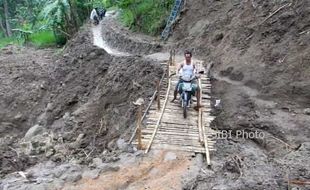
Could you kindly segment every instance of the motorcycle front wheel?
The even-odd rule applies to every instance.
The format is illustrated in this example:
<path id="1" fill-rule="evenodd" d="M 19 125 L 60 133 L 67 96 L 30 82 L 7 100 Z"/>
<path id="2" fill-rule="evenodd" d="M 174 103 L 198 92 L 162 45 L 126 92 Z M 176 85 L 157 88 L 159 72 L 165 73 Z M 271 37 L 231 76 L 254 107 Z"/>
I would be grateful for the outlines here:
<path id="1" fill-rule="evenodd" d="M 187 118 L 187 109 L 188 105 L 187 107 L 188 103 L 188 99 L 187 101 L 188 97 L 188 94 L 185 92 L 184 91 L 183 98 L 183 105 L 182 103 L 183 109 L 183 117 L 186 118 Z"/>
<path id="2" fill-rule="evenodd" d="M 186 120 L 187 116 L 187 106 L 183 106 L 183 116 Z"/>

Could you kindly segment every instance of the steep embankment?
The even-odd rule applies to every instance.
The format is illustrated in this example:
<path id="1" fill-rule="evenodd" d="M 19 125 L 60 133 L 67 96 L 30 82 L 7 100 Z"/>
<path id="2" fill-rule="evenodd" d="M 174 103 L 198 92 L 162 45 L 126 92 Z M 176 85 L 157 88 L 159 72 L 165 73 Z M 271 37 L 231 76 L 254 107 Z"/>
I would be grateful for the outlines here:
<path id="1" fill-rule="evenodd" d="M 173 40 L 178 42 L 179 46 L 186 46 L 195 48 L 197 54 L 204 56 L 210 62 L 215 63 L 216 71 L 221 71 L 222 75 L 236 81 L 241 81 L 248 87 L 258 90 L 265 97 L 271 97 L 275 96 L 284 101 L 288 99 L 295 99 L 296 104 L 303 106 L 310 106 L 309 99 L 310 90 L 309 77 L 309 45 L 309 25 L 310 1 L 301 1 L 264 1 L 202 1 L 188 2 L 186 6 L 187 11 L 182 14 L 182 19 L 175 29 L 176 31 L 173 36 Z"/>
<path id="2" fill-rule="evenodd" d="M 310 86 L 310 31 L 310 2 L 306 0 L 294 1 L 265 1 L 261 0 L 235 1 L 208 1 L 198 0 L 196 1 L 188 1 L 170 41 L 180 48 L 193 48 L 195 53 L 214 65 L 212 72 L 214 77 L 212 90 L 214 98 L 222 99 L 222 109 L 217 110 L 218 116 L 212 127 L 219 130 L 232 130 L 233 135 L 239 130 L 264 132 L 265 136 L 264 140 L 234 138 L 226 140 L 218 140 L 218 149 L 213 158 L 213 168 L 206 173 L 201 173 L 201 177 L 187 186 L 196 189 L 285 189 L 287 185 L 287 175 L 291 179 L 310 180 L 309 164 L 310 146 L 309 142 L 310 134 L 309 128 Z"/>
<path id="3" fill-rule="evenodd" d="M 141 97 L 147 102 L 153 93 L 155 82 L 161 77 L 162 71 L 158 64 L 151 60 L 136 56 L 116 57 L 110 55 L 102 49 L 94 46 L 90 26 L 86 25 L 68 44 L 62 55 L 42 50 L 8 47 L 1 52 L 1 77 L 1 84 L 0 92 L 1 97 L 0 112 L 0 132 L 1 154 L 0 158 L 1 170 L 0 175 L 2 179 L 6 174 L 16 171 L 24 170 L 30 166 L 44 161 L 51 160 L 57 163 L 69 161 L 79 164 L 88 164 L 96 156 L 102 156 L 106 161 L 117 160 L 115 152 L 117 148 L 116 141 L 121 135 L 125 136 L 130 131 L 135 120 L 135 107 L 132 103 Z M 11 188 L 17 189 L 21 184 L 13 184 L 9 183 Z M 8 182 L 0 181 L 0 188 Z"/>

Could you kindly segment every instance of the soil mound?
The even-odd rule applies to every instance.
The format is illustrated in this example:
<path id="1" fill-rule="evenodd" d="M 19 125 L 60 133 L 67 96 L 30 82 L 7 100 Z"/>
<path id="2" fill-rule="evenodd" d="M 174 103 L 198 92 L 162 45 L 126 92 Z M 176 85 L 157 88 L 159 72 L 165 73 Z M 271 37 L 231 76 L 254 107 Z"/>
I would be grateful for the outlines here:
<path id="1" fill-rule="evenodd" d="M 1 93 L 0 132 L 1 154 L 0 158 L 1 170 L 0 175 L 1 177 L 10 172 L 22 170 L 33 164 L 46 160 L 52 160 L 59 163 L 70 160 L 74 160 L 78 163 L 87 164 L 96 156 L 106 153 L 105 160 L 109 161 L 109 154 L 113 160 L 114 152 L 117 148 L 116 141 L 121 135 L 126 138 L 126 131 L 131 130 L 135 120 L 135 106 L 131 103 L 142 97 L 147 103 L 149 97 L 153 94 L 155 83 L 161 76 L 162 70 L 159 65 L 152 61 L 137 56 L 133 57 L 113 57 L 104 51 L 92 45 L 92 39 L 89 29 L 84 29 L 71 40 L 64 51 L 58 54 L 42 50 L 27 48 L 18 49 L 12 48 L 5 51 L 12 52 L 15 56 L 9 56 L 5 52 L 1 54 L 1 67 L 6 68 L 1 70 L 1 82 L 0 95 Z"/>

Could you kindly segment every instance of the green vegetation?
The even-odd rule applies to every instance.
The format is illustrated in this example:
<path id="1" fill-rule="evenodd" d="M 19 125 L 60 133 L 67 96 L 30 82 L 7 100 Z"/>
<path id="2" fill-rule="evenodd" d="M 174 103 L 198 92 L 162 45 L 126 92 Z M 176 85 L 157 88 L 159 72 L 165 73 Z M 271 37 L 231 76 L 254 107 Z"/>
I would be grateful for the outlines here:
<path id="1" fill-rule="evenodd" d="M 30 42 L 36 46 L 41 47 L 49 46 L 57 44 L 56 43 L 56 39 L 54 33 L 53 35 L 53 31 L 40 31 L 42 32 L 35 33 L 30 36 Z"/>
<path id="2" fill-rule="evenodd" d="M 66 40 L 73 36 L 78 31 L 80 26 L 87 20 L 90 12 L 95 4 L 97 3 L 103 4 L 103 0 L 18 0 L 14 1 L 6 0 L 0 0 L 0 42 L 2 46 L 9 43 L 29 43 L 41 46 L 51 45 L 56 43 L 60 44 L 64 44 Z"/>
<path id="3" fill-rule="evenodd" d="M 19 42 L 14 38 L 0 38 L 0 48 L 1 48 L 9 44 L 16 44 Z"/>
<path id="4" fill-rule="evenodd" d="M 40 32 L 34 33 L 29 36 L 28 44 L 31 44 L 37 47 L 43 47 L 52 46 L 56 45 L 56 39 L 52 31 L 42 31 Z M 13 44 L 20 45 L 25 44 L 25 40 L 19 37 L 12 37 L 8 38 L 0 38 L 0 48 L 4 47 L 9 44 Z"/>
<path id="5" fill-rule="evenodd" d="M 110 10 L 120 10 L 121 14 L 119 19 L 132 30 L 139 31 L 152 35 L 156 35 L 160 33 L 164 27 L 167 18 L 170 13 L 174 0 L 18 0 L 14 1 L 6 0 L 0 0 L 0 47 L 10 43 L 19 44 L 31 44 L 42 47 L 58 44 L 63 44 L 77 32 L 82 24 L 87 20 L 91 11 L 95 7 L 104 7 Z"/>
<path id="6" fill-rule="evenodd" d="M 116 3 L 121 10 L 121 15 L 120 19 L 125 25 L 136 31 L 140 31 L 148 34 L 155 35 L 159 34 L 165 26 L 166 20 L 171 10 L 175 0 L 121 0 Z"/>

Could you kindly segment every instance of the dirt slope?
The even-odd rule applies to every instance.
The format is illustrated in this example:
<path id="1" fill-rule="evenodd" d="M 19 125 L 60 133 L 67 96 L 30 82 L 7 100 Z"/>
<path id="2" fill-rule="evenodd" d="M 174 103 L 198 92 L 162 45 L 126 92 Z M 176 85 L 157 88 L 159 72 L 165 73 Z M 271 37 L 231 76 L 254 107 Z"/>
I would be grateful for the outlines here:
<path id="1" fill-rule="evenodd" d="M 213 128 L 220 130 L 232 131 L 233 137 L 227 140 L 218 140 L 218 150 L 213 157 L 213 168 L 206 174 L 201 172 L 201 177 L 189 184 L 188 189 L 216 189 L 287 189 L 287 175 L 291 179 L 310 180 L 309 144 L 310 134 L 310 120 L 309 116 L 310 98 L 310 36 L 310 16 L 310 2 L 306 0 L 293 1 L 233 0 L 235 1 L 214 0 L 208 1 L 198 0 L 196 1 L 187 1 L 186 8 L 174 30 L 170 43 L 174 43 L 180 51 L 185 48 L 193 48 L 196 55 L 204 58 L 206 62 L 213 62 L 213 97 L 222 100 L 221 109 L 215 110 L 218 116 L 213 124 Z M 236 130 L 254 131 L 263 132 L 265 136 L 264 140 L 256 139 L 241 139 L 236 137 Z M 310 188 L 300 186 L 301 190 Z"/>
<path id="2" fill-rule="evenodd" d="M 22 48 L 8 47 L 1 52 L 1 82 L 0 93 L 1 97 L 0 112 L 0 134 L 1 152 L 0 161 L 1 169 L 0 176 L 15 171 L 23 170 L 30 165 L 46 160 L 51 160 L 60 163 L 74 159 L 79 163 L 88 164 L 93 158 L 105 151 L 113 157 L 115 153 L 109 153 L 116 149 L 116 141 L 121 135 L 126 136 L 134 124 L 135 118 L 135 107 L 132 103 L 139 98 L 144 98 L 146 102 L 153 93 L 155 81 L 161 77 L 162 70 L 154 61 L 135 56 L 121 57 L 112 57 L 103 50 L 92 45 L 92 37 L 89 26 L 85 27 L 89 29 L 84 29 L 71 40 L 64 51 L 58 54 L 50 50 L 38 50 L 31 48 Z M 36 124 L 36 133 L 31 134 L 31 138 L 26 138 L 25 133 Z M 109 156 L 104 156 L 108 160 Z"/>
<path id="3" fill-rule="evenodd" d="M 182 21 L 177 25 L 172 39 L 182 46 L 186 46 L 194 48 L 197 54 L 205 57 L 207 61 L 214 62 L 217 71 L 222 71 L 221 74 L 237 81 L 241 81 L 247 86 L 261 92 L 264 97 L 271 97 L 276 96 L 283 100 L 294 99 L 297 104 L 310 107 L 309 102 L 310 86 L 309 82 L 310 72 L 309 64 L 310 60 L 308 53 L 310 51 L 309 42 L 310 18 L 309 19 L 310 7 L 310 2 L 306 0 L 294 1 L 266 1 L 260 0 L 250 1 L 199 1 L 188 2 L 186 6 L 187 10 L 182 16 Z M 287 5 L 273 16 L 267 17 L 283 5 Z"/>

